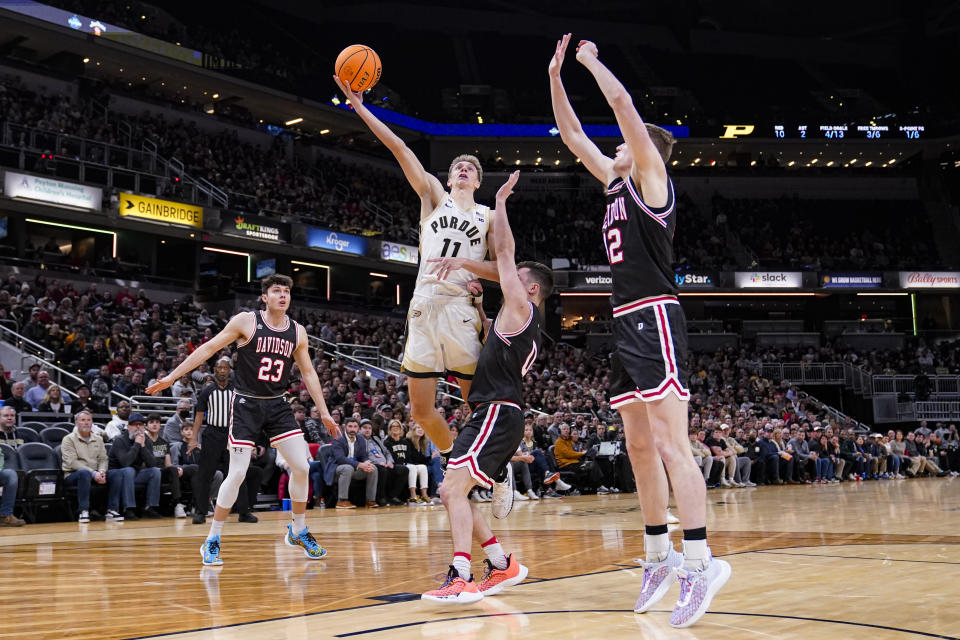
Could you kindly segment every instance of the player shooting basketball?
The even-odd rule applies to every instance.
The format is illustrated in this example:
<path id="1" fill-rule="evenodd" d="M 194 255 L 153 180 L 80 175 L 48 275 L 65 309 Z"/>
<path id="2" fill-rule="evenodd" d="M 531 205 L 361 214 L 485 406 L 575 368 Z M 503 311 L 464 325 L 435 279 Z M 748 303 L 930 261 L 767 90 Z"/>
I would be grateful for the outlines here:
<path id="1" fill-rule="evenodd" d="M 488 250 L 488 237 L 493 225 L 490 208 L 474 202 L 474 194 L 482 181 L 482 168 L 477 158 L 471 155 L 459 155 L 450 165 L 446 191 L 438 178 L 426 171 L 415 155 L 402 140 L 364 106 L 362 93 L 354 92 L 335 74 L 334 80 L 347 97 L 356 112 L 373 133 L 395 156 L 407 180 L 421 200 L 420 231 L 420 265 L 415 289 L 407 317 L 407 336 L 401 370 L 407 375 L 412 417 L 423 429 L 445 457 L 453 445 L 447 423 L 436 407 L 437 381 L 448 373 L 458 379 L 463 399 L 468 399 L 481 348 L 481 334 L 484 320 L 473 296 L 481 292 L 473 274 L 492 281 L 498 280 L 496 262 L 483 260 Z"/>

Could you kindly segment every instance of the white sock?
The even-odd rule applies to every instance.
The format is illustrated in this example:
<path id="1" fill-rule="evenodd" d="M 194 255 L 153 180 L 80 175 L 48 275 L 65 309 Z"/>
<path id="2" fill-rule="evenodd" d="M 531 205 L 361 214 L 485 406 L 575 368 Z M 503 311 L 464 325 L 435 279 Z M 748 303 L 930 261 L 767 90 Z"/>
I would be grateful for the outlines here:
<path id="1" fill-rule="evenodd" d="M 293 524 L 292 528 L 295 535 L 299 535 L 303 533 L 306 528 L 305 519 L 305 512 L 300 514 L 293 514 Z"/>
<path id="2" fill-rule="evenodd" d="M 663 562 L 668 556 L 671 546 L 669 534 L 658 534 L 654 535 L 644 534 L 644 545 L 646 562 L 651 563 L 656 563 Z"/>
<path id="3" fill-rule="evenodd" d="M 495 536 L 493 538 L 482 546 L 484 552 L 488 559 L 494 567 L 499 570 L 503 570 L 507 568 L 508 564 L 508 559 L 501 545 Z"/>
<path id="4" fill-rule="evenodd" d="M 210 531 L 207 539 L 215 538 L 220 536 L 223 528 L 224 522 L 213 519 L 211 525 Z"/>
<path id="5" fill-rule="evenodd" d="M 709 562 L 710 556 L 706 540 L 683 540 L 684 558 L 684 570 L 701 570 L 705 568 Z"/>
<path id="6" fill-rule="evenodd" d="M 457 571 L 460 577 L 465 581 L 469 581 L 471 574 L 471 557 L 467 554 L 456 553 L 454 557 L 452 564 Z"/>

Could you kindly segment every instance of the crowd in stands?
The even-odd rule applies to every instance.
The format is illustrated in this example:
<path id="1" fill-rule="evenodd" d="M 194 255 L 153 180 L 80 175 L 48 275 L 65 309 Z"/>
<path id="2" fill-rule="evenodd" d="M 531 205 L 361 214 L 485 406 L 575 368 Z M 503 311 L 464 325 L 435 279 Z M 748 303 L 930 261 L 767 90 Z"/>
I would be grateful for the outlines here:
<path id="1" fill-rule="evenodd" d="M 263 147 L 240 141 L 236 128 L 226 127 L 216 134 L 203 131 L 196 124 L 145 112 L 135 117 L 109 112 L 109 123 L 88 99 L 72 102 L 64 96 L 36 94 L 13 77 L 0 80 L 0 110 L 4 121 L 112 144 L 131 144 L 137 149 L 144 140 L 152 140 L 163 157 L 180 159 L 191 176 L 206 179 L 229 194 L 232 209 L 359 233 L 375 233 L 387 240 L 415 244 L 420 204 L 400 174 L 324 157 L 313 166 L 295 157 L 281 138 Z M 678 194 L 678 215 L 683 217 L 675 239 L 675 265 L 677 269 L 764 268 L 805 269 L 876 269 L 930 266 L 939 261 L 928 227 L 914 222 L 921 214 L 919 202 L 815 201 L 786 198 L 762 200 L 733 200 L 715 196 L 710 211 L 702 209 L 683 192 Z M 519 193 L 510 206 L 521 253 L 536 259 L 571 258 L 578 264 L 606 264 L 599 232 L 598 197 L 560 191 L 548 194 Z M 87 145 L 80 160 L 111 163 L 110 152 L 103 147 Z M 184 197 L 182 181 L 160 180 L 160 195 L 173 198 Z M 68 158 L 80 157 L 80 147 L 60 139 L 60 148 L 44 150 Z M 872 224 L 865 228 L 850 208 L 869 211 Z M 118 135 L 120 122 L 130 125 L 126 136 Z M 27 145 L 27 137 L 21 133 L 18 145 Z M 28 168 L 46 172 L 46 164 Z"/>
<path id="2" fill-rule="evenodd" d="M 130 486 L 144 488 L 144 513 L 158 512 L 156 487 L 162 486 L 175 515 L 186 515 L 192 462 L 178 444 L 183 441 L 198 390 L 214 378 L 206 364 L 164 393 L 180 400 L 173 417 L 143 416 L 127 398 L 143 395 L 150 382 L 163 375 L 227 324 L 227 312 L 209 313 L 188 299 L 159 306 L 141 292 L 106 293 L 97 287 L 37 277 L 28 282 L 11 273 L 0 285 L 0 319 L 13 320 L 24 337 L 54 351 L 63 368 L 84 380 L 62 389 L 53 381 L 57 374 L 34 365 L 18 380 L 0 374 L 0 395 L 9 424 L 0 438 L 12 446 L 24 441 L 24 433 L 14 432 L 18 413 L 59 414 L 58 422 L 72 422 L 111 443 L 143 440 L 141 447 L 156 453 L 153 466 L 144 454 Z M 711 486 L 847 479 L 957 472 L 956 427 L 943 425 L 906 434 L 902 446 L 895 432 L 883 437 L 864 434 L 788 384 L 761 378 L 757 364 L 764 361 L 835 361 L 842 358 L 871 367 L 928 367 L 957 362 L 957 344 L 916 342 L 910 351 L 896 354 L 843 352 L 828 347 L 818 350 L 723 351 L 689 356 L 691 445 Z M 324 444 L 333 444 L 306 389 L 296 380 L 289 389 L 295 416 L 311 446 L 313 499 L 318 506 L 328 497 L 338 507 L 433 503 L 441 478 L 439 454 L 411 418 L 403 377 L 378 379 L 330 354 L 329 343 L 371 346 L 395 360 L 402 356 L 404 324 L 392 317 L 300 308 L 293 316 L 321 341 L 314 360 L 327 405 L 351 438 L 364 438 L 364 453 L 359 458 L 321 453 Z M 580 492 L 605 493 L 634 490 L 619 419 L 608 403 L 610 360 L 560 342 L 546 346 L 524 380 L 527 435 L 514 460 L 520 500 Z M 283 488 L 284 460 L 274 460 L 263 446 L 257 486 Z M 438 397 L 452 430 L 459 430 L 470 416 L 454 393 Z M 90 482 L 107 484 L 111 500 L 123 501 L 129 492 L 119 474 L 100 475 L 98 457 Z M 137 517 L 131 502 L 110 502 L 110 518 Z M 197 515 L 207 503 L 206 495 L 193 509 Z M 362 484 L 363 501 L 350 493 Z M 238 310 L 255 309 L 253 300 Z M 473 499 L 487 499 L 481 491 Z"/>
<path id="3" fill-rule="evenodd" d="M 804 200 L 786 197 L 775 199 L 727 199 L 718 195 L 712 199 L 714 214 L 720 225 L 732 229 L 752 252 L 757 267 L 766 268 L 808 270 L 852 269 L 857 270 L 929 267 L 941 264 L 928 226 L 916 223 L 922 212 L 921 203 L 912 201 L 896 201 Z M 863 215 L 869 215 L 870 224 L 862 225 Z"/>

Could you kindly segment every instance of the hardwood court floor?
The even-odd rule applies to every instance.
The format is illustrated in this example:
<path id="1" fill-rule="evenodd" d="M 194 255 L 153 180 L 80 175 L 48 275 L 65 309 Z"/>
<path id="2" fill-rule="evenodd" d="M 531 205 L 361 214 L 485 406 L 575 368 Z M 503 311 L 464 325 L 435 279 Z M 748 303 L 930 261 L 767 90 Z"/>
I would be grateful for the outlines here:
<path id="1" fill-rule="evenodd" d="M 519 503 L 498 531 L 504 545 L 530 567 L 530 578 L 523 584 L 468 608 L 431 608 L 407 598 L 437 585 L 452 555 L 442 507 L 308 511 L 311 529 L 330 552 L 326 561 L 310 561 L 281 543 L 286 514 L 267 513 L 256 526 L 228 522 L 224 530 L 223 568 L 202 568 L 198 550 L 208 527 L 172 520 L 88 524 L 64 523 L 0 530 L 2 639 L 124 639 L 153 637 L 195 639 L 449 638 L 465 639 L 548 638 L 723 638 L 960 638 L 960 478 L 712 491 L 708 492 L 708 524 L 713 552 L 731 562 L 734 574 L 697 627 L 681 631 L 668 626 L 669 611 L 678 594 L 675 585 L 655 611 L 638 616 L 631 612 L 642 576 L 632 559 L 642 556 L 642 523 L 635 495 L 590 497 Z M 475 569 L 483 555 L 475 548 Z"/>

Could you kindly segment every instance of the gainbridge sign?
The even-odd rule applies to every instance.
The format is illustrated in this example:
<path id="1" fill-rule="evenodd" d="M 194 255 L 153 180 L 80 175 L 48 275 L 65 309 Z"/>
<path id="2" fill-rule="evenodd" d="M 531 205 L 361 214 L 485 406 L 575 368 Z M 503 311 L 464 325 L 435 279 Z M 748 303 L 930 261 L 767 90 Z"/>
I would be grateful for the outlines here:
<path id="1" fill-rule="evenodd" d="M 199 206 L 147 197 L 121 192 L 119 196 L 119 215 L 127 217 L 135 217 L 157 222 L 189 226 L 200 229 L 203 225 L 203 208 Z"/>

